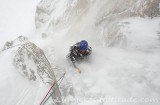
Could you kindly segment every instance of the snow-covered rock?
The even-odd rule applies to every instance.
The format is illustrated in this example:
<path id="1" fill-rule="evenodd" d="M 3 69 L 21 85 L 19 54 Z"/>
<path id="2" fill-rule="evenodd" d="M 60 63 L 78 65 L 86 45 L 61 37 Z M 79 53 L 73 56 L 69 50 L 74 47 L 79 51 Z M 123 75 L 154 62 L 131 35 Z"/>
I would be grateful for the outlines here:
<path id="1" fill-rule="evenodd" d="M 67 31 L 67 36 L 71 37 L 71 36 L 77 39 L 78 36 L 81 36 L 88 40 L 93 40 L 93 36 L 100 40 L 99 41 L 103 40 L 104 45 L 110 46 L 119 45 L 119 44 L 123 46 L 126 41 L 126 36 L 122 35 L 122 33 L 119 29 L 118 22 L 126 18 L 131 17 L 149 17 L 151 18 L 160 16 L 159 5 L 159 0 L 99 0 L 101 1 L 93 0 L 42 0 L 37 7 L 35 21 L 37 29 L 39 29 L 42 31 L 42 35 L 47 36 L 52 36 L 57 35 L 54 33 L 61 32 L 64 30 Z M 89 37 L 84 36 L 89 34 Z"/>
<path id="2" fill-rule="evenodd" d="M 18 38 L 12 41 L 8 41 L 4 46 L 1 51 L 2 54 L 6 54 L 11 57 L 7 60 L 11 61 L 12 68 L 14 68 L 15 73 L 18 73 L 15 75 L 20 75 L 24 80 L 26 79 L 31 82 L 34 82 L 34 84 L 42 84 L 49 89 L 49 85 L 50 87 L 56 80 L 54 73 L 54 70 L 48 61 L 48 60 L 42 50 L 33 43 L 28 41 L 26 37 L 20 36 Z M 57 99 L 61 100 L 61 93 L 60 93 L 58 84 L 56 83 L 53 88 L 52 90 L 56 93 L 52 95 L 52 99 L 51 103 L 55 102 L 53 100 L 53 99 Z M 45 95 L 47 93 L 43 93 L 45 94 L 38 96 L 40 97 L 39 100 L 32 100 L 34 101 L 32 102 L 39 101 L 40 104 L 40 102 Z M 54 103 L 57 105 L 61 105 L 61 102 L 57 102 L 59 103 Z M 41 88 L 42 87 L 37 87 L 37 90 Z M 36 97 L 42 93 L 38 93 Z M 14 79 L 14 77 L 12 82 L 15 83 Z M 15 95 L 16 97 L 20 97 L 16 94 Z M 48 90 L 42 90 L 46 92 Z M 31 102 L 29 99 L 30 98 L 26 99 Z M 28 103 L 24 104 L 22 105 L 28 105 L 26 104 Z M 11 70 L 7 70 L 5 71 L 9 71 Z M 15 71 L 16 70 L 18 71 Z M 21 83 L 20 84 L 21 86 Z"/>

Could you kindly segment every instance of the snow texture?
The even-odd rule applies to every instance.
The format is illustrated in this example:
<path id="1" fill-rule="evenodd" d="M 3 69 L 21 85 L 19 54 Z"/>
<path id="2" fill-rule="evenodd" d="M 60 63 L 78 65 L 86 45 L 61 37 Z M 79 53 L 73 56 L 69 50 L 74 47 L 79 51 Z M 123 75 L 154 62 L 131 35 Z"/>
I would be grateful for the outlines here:
<path id="1" fill-rule="evenodd" d="M 160 70 L 160 22 L 159 0 L 103 0 L 99 1 L 93 0 L 43 0 L 39 1 L 29 0 L 24 2 L 24 0 L 15 0 L 11 1 L 5 0 L 1 0 L 0 8 L 2 16 L 0 18 L 0 44 L 1 49 L 0 56 L 0 85 L 1 83 L 0 92 L 0 105 L 35 105 L 39 104 L 50 86 L 44 81 L 50 81 L 49 75 L 53 75 L 48 71 L 42 76 L 38 74 L 36 63 L 27 54 L 27 50 L 23 49 L 27 45 L 26 40 L 35 48 L 31 51 L 37 51 L 37 46 L 42 49 L 47 59 L 44 59 L 51 64 L 45 67 L 53 68 L 56 80 L 60 78 L 65 71 L 66 75 L 62 83 L 59 87 L 61 94 L 62 102 L 66 105 L 160 105 Z M 93 51 L 89 59 L 79 63 L 78 66 L 82 72 L 81 75 L 77 73 L 66 58 L 66 56 L 69 52 L 70 46 L 83 39 L 87 40 Z M 19 57 L 24 59 L 24 64 L 28 64 L 26 71 L 24 72 L 20 62 L 15 68 L 16 61 L 19 60 Z M 20 37 L 23 43 L 19 46 L 11 47 L 18 44 L 20 40 L 14 40 L 12 39 L 20 35 L 26 36 L 28 37 Z M 18 59 L 15 55 L 19 54 L 18 50 L 23 52 L 22 56 L 18 56 Z M 51 100 L 45 105 L 52 105 Z M 16 6 L 12 4 L 17 2 Z M 41 62 L 40 57 L 37 57 Z M 35 20 L 35 26 L 34 26 L 34 18 Z M 5 42 L 8 40 L 13 40 L 11 41 Z"/>

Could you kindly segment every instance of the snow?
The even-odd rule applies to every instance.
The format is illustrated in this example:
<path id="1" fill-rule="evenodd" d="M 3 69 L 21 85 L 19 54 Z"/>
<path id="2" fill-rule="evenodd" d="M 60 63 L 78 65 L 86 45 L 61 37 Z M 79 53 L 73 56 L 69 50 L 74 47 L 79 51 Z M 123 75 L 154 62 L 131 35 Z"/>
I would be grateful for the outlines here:
<path id="1" fill-rule="evenodd" d="M 40 103 L 40 101 L 48 89 L 48 87 L 44 86 L 44 84 L 33 82 L 31 82 L 24 78 L 13 66 L 13 55 L 14 49 L 13 49 L 2 52 L 0 52 L 0 66 L 1 64 L 0 73 L 0 82 L 1 86 L 0 87 L 0 98 L 1 96 L 0 103 L 2 105 L 36 105 Z M 22 35 L 28 36 L 34 32 L 35 32 L 34 18 L 36 6 L 39 1 L 40 0 L 10 0 L 0 0 L 0 15 L 1 13 L 0 20 L 0 47 L 2 47 L 6 41 L 15 39 L 17 36 Z"/>
<path id="2" fill-rule="evenodd" d="M 129 18 L 119 22 L 120 28 L 122 32 L 127 38 L 127 42 L 125 47 L 105 47 L 101 45 L 96 45 L 99 38 L 96 37 L 89 43 L 93 49 L 90 59 L 86 62 L 79 63 L 78 66 L 82 72 L 82 74 L 78 74 L 70 65 L 66 59 L 66 55 L 67 55 L 69 51 L 69 47 L 74 44 L 79 40 L 72 38 L 65 37 L 66 31 L 58 33 L 53 37 L 51 36 L 45 39 L 41 39 L 40 37 L 34 36 L 35 29 L 34 22 L 35 8 L 38 2 L 37 0 L 11 0 L 13 1 L 5 0 L 1 0 L 0 7 L 0 14 L 2 15 L 0 18 L 0 48 L 6 40 L 10 40 L 20 35 L 24 35 L 29 36 L 31 41 L 33 41 L 38 46 L 42 48 L 46 54 L 50 62 L 55 64 L 59 67 L 66 71 L 66 79 L 71 83 L 74 90 L 75 98 L 83 100 L 79 101 L 72 101 L 71 105 L 128 105 L 159 105 L 160 101 L 160 83 L 159 85 L 160 77 L 160 70 L 159 72 L 160 64 L 160 54 L 159 56 L 160 48 L 160 44 L 159 40 L 160 36 L 160 17 L 151 19 L 147 18 Z M 35 105 L 39 104 L 42 98 L 46 92 L 48 88 L 39 82 L 31 82 L 26 79 L 21 75 L 19 73 L 12 65 L 12 56 L 14 49 L 0 53 L 0 66 L 1 64 L 0 73 L 0 98 L 1 96 L 0 104 L 3 105 Z M 82 39 L 86 39 L 90 36 L 85 35 Z M 66 98 L 70 99 L 70 95 Z M 123 100 L 131 100 L 127 102 Z M 57 18 L 58 16 L 61 14 L 57 14 Z"/>
<path id="3" fill-rule="evenodd" d="M 151 50 L 159 48 L 160 46 L 159 46 L 160 44 L 158 38 L 159 40 L 159 36 L 158 34 L 160 26 L 159 27 L 159 22 L 160 22 L 159 18 L 150 19 L 148 18 L 144 19 L 140 18 L 134 18 L 129 20 L 131 22 L 129 22 L 126 20 L 125 20 L 121 23 L 118 25 L 123 25 L 122 29 L 122 33 L 124 30 L 124 35 L 127 36 L 128 46 L 131 48 L 137 48 L 139 50 Z M 124 25 L 123 23 L 127 23 L 127 22 L 129 23 Z"/>
<path id="4" fill-rule="evenodd" d="M 0 104 L 3 105 L 3 104 L 10 105 L 24 105 L 31 104 L 36 105 L 40 103 L 39 101 L 37 102 L 36 100 L 40 100 L 43 96 L 48 88 L 49 87 L 44 86 L 44 84 L 28 81 L 27 79 L 23 79 L 25 78 L 14 68 L 12 64 L 13 56 L 14 49 L 12 50 L 6 51 L 1 53 L 0 56 L 1 59 L 0 60 L 1 67 L 0 72 L 0 85 L 1 83 L 0 92 L 1 93 L 0 96 L 1 97 Z M 1 66 L 4 65 L 6 66 Z M 40 87 L 42 88 L 39 88 Z M 28 101 L 29 100 L 31 101 Z"/>
<path id="5" fill-rule="evenodd" d="M 51 52 L 46 52 L 48 58 L 51 62 L 55 62 L 55 64 L 65 70 L 67 73 L 66 77 L 72 84 L 76 98 L 80 99 L 85 98 L 84 101 L 76 101 L 78 100 L 73 101 L 73 105 L 77 104 L 80 105 L 91 104 L 100 105 L 98 104 L 108 105 L 106 104 L 115 105 L 133 104 L 140 105 L 158 105 L 160 97 L 159 90 L 160 85 L 158 83 L 160 74 L 159 70 L 160 66 L 159 55 L 160 48 L 159 37 L 158 33 L 160 30 L 160 18 L 155 18 L 151 19 L 147 18 L 129 18 L 119 22 L 120 28 L 123 34 L 127 37 L 127 41 L 126 46 L 122 47 L 113 47 L 107 48 L 100 45 L 95 45 L 95 43 L 88 43 L 93 47 L 93 51 L 89 61 L 80 63 L 78 65 L 82 72 L 80 75 L 75 72 L 77 71 L 73 69 L 68 62 L 65 57 L 69 51 L 69 47 L 79 40 L 74 40 L 67 37 L 64 37 L 65 33 L 61 33 L 53 37 L 48 37 L 52 40 L 48 44 L 48 39 L 46 39 L 47 44 L 45 49 L 54 49 L 54 58 L 50 57 L 52 56 Z M 109 97 L 113 98 L 115 100 L 111 100 L 102 102 L 95 102 L 94 103 L 95 99 L 100 100 L 100 98 L 104 99 Z M 128 100 L 132 98 L 135 99 L 128 102 L 123 102 L 123 100 Z M 122 98 L 122 101 L 118 101 L 119 98 Z M 98 40 L 98 38 L 94 37 L 96 38 L 92 40 Z M 88 103 L 88 99 L 92 98 Z M 152 100 L 148 102 L 144 100 Z M 70 95 L 68 98 L 70 99 Z"/>
<path id="6" fill-rule="evenodd" d="M 103 103 L 99 102 L 91 102 L 95 100 L 95 99 L 100 100 L 100 98 L 110 97 L 116 99 L 113 101 L 105 101 L 103 104 L 106 105 L 108 104 L 113 105 L 135 104 L 138 105 L 158 105 L 160 96 L 159 93 L 160 90 L 158 89 L 160 85 L 155 82 L 160 80 L 159 76 L 160 76 L 159 68 L 160 63 L 159 59 L 160 57 L 159 53 L 160 49 L 158 32 L 160 31 L 160 18 L 148 19 L 150 18 L 129 18 L 119 22 L 120 27 L 123 34 L 127 37 L 127 41 L 126 46 L 122 47 L 115 47 L 107 48 L 100 45 L 95 45 L 93 42 L 88 44 L 92 45 L 93 51 L 89 61 L 78 64 L 78 66 L 81 70 L 83 74 L 76 74 L 76 70 L 73 69 L 67 62 L 65 57 L 69 51 L 69 47 L 78 41 L 65 37 L 61 34 L 57 35 L 57 37 L 52 38 L 52 44 L 47 45 L 45 48 L 50 48 L 54 49 L 54 52 L 56 65 L 66 70 L 67 74 L 67 79 L 72 83 L 75 95 L 77 99 L 86 98 L 84 102 L 74 101 L 78 104 L 83 105 L 91 103 L 98 105 Z M 129 100 L 131 98 L 135 98 L 135 103 L 134 100 L 127 102 L 118 102 L 118 98 Z M 88 103 L 88 98 L 94 98 Z M 152 102 L 146 102 L 147 98 Z M 52 63 L 52 58 L 48 57 Z M 127 22 L 129 24 L 123 24 Z"/>

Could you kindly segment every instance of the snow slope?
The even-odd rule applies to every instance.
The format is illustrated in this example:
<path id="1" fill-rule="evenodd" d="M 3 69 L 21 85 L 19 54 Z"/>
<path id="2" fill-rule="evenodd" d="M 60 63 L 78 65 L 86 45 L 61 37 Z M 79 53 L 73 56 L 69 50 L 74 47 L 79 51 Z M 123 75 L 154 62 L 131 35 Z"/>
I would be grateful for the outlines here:
<path id="1" fill-rule="evenodd" d="M 1 23 L 0 26 L 0 46 L 2 46 L 5 41 L 14 37 L 20 34 L 29 35 L 29 40 L 33 42 L 38 46 L 43 49 L 46 55 L 52 66 L 58 68 L 54 71 L 56 74 L 57 78 L 61 76 L 63 72 L 66 72 L 66 76 L 60 87 L 61 92 L 64 99 L 69 99 L 62 101 L 68 105 L 137 105 L 160 105 L 160 87 L 159 83 L 160 79 L 160 70 L 159 72 L 160 64 L 159 56 L 160 48 L 160 17 L 149 19 L 151 18 L 139 18 L 139 17 L 123 19 L 115 24 L 118 28 L 118 32 L 123 36 L 122 40 L 123 44 L 121 46 L 121 42 L 114 41 L 115 45 L 110 47 L 106 47 L 106 43 L 104 44 L 102 43 L 105 36 L 100 39 L 98 35 L 96 37 L 88 34 L 93 32 L 96 36 L 96 30 L 87 30 L 85 26 L 82 30 L 77 31 L 82 32 L 83 31 L 83 35 L 73 30 L 74 29 L 78 30 L 80 26 L 83 26 L 84 22 L 78 21 L 78 27 L 72 26 L 73 28 L 68 32 L 67 28 L 59 30 L 54 33 L 50 30 L 46 33 L 54 34 L 44 39 L 43 39 L 35 35 L 40 32 L 34 33 L 34 22 L 33 24 L 34 17 L 35 7 L 38 1 L 34 1 L 32 0 L 28 1 L 16 0 L 13 1 L 1 0 L 0 7 L 0 13 L 4 14 L 0 18 Z M 0 85 L 1 83 L 0 92 L 0 104 L 4 105 L 10 105 L 14 104 L 19 105 L 37 105 L 41 100 L 40 96 L 44 97 L 43 96 L 48 87 L 44 86 L 41 82 L 32 82 L 27 80 L 21 75 L 19 73 L 12 65 L 13 50 L 8 50 L 0 54 Z M 78 67 L 82 70 L 82 74 L 78 74 L 67 61 L 66 56 L 69 52 L 69 47 L 81 39 L 86 39 L 89 41 L 89 45 L 93 48 L 92 54 L 89 60 L 78 64 Z M 91 25 L 89 22 L 86 26 Z M 12 5 L 16 2 L 16 6 Z M 58 16 L 60 14 L 54 14 Z"/>
<path id="2" fill-rule="evenodd" d="M 67 78 L 70 82 L 72 84 L 75 96 L 71 98 L 70 94 L 65 98 L 72 100 L 73 104 L 84 105 L 118 105 L 124 104 L 128 105 L 158 105 L 160 102 L 160 86 L 158 82 L 160 79 L 160 71 L 159 73 L 160 63 L 159 59 L 160 45 L 159 37 L 160 27 L 160 18 L 149 19 L 149 18 L 129 18 L 119 22 L 120 30 L 122 34 L 126 36 L 126 42 L 125 46 L 110 47 L 106 48 L 101 45 L 97 45 L 96 43 L 88 43 L 93 47 L 93 51 L 89 61 L 78 64 L 79 68 L 82 70 L 82 74 L 77 74 L 75 70 L 69 65 L 65 57 L 69 51 L 69 46 L 73 44 L 79 40 L 73 40 L 67 37 L 62 36 L 66 34 L 59 34 L 59 36 L 52 38 L 51 44 L 46 46 L 45 49 L 50 49 L 54 49 L 54 61 L 52 60 L 51 53 L 49 50 L 46 53 L 50 62 L 56 62 L 56 65 L 66 70 L 67 74 Z M 78 101 L 74 98 L 77 98 L 81 101 Z M 101 97 L 103 100 L 105 101 L 101 101 Z M 85 39 L 85 37 L 82 38 Z"/>
<path id="3" fill-rule="evenodd" d="M 40 102 L 36 100 L 40 100 L 39 98 L 43 97 L 44 96 L 40 94 L 44 94 L 43 91 L 43 90 L 47 90 L 47 87 L 43 84 L 39 82 L 28 81 L 28 80 L 23 77 L 25 76 L 20 75 L 20 72 L 16 69 L 14 68 L 13 63 L 13 57 L 14 53 L 13 53 L 16 48 L 13 48 L 15 49 L 5 51 L 1 53 L 0 54 L 0 63 L 1 67 L 0 72 L 0 85 L 1 83 L 0 92 L 0 98 L 1 96 L 0 103 L 2 105 L 4 104 L 9 105 L 26 105 L 30 104 L 35 105 L 40 103 Z"/>
<path id="4" fill-rule="evenodd" d="M 39 81 L 29 81 L 25 76 L 21 74 L 20 70 L 16 69 L 13 65 L 13 61 L 15 54 L 15 52 L 19 46 L 1 52 L 2 48 L 6 41 L 15 39 L 16 37 L 20 35 L 24 35 L 28 37 L 33 35 L 34 32 L 35 34 L 35 28 L 34 21 L 36 6 L 39 1 L 40 0 L 11 0 L 13 1 L 7 0 L 0 0 L 0 15 L 1 13 L 0 20 L 0 70 L 0 97 L 1 97 L 0 101 L 0 105 L 35 105 L 40 104 L 40 102 L 46 93 L 46 92 L 50 86 L 43 83 Z"/>

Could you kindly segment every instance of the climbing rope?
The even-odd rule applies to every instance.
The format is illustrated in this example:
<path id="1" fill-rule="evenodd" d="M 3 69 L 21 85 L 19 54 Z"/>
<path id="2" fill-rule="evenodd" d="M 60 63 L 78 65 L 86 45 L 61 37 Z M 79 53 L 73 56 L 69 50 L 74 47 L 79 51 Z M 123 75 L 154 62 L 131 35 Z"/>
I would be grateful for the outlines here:
<path id="1" fill-rule="evenodd" d="M 53 83 L 53 85 L 50 87 L 49 91 L 47 93 L 41 102 L 40 105 L 44 105 L 53 94 L 53 93 L 55 93 L 56 90 L 61 83 L 66 73 L 64 73 L 61 77 L 61 78 Z M 46 99 L 47 96 L 48 96 L 48 95 L 52 89 L 55 86 L 55 84 L 60 81 L 59 85 L 57 86 L 57 88 L 54 89 L 54 91 L 49 95 L 49 97 Z M 61 80 L 61 81 L 60 80 Z"/>

